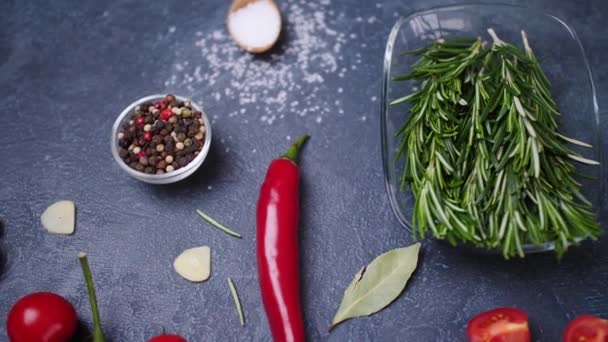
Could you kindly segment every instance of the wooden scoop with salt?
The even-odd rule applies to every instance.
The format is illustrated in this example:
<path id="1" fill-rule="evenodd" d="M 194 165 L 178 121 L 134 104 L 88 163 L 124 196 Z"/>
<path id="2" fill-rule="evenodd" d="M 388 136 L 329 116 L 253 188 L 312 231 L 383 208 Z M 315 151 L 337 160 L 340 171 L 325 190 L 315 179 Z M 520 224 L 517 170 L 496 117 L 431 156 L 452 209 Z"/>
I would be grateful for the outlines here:
<path id="1" fill-rule="evenodd" d="M 251 53 L 262 53 L 271 49 L 278 39 L 281 29 L 281 16 L 278 8 L 274 0 L 234 0 L 230 8 L 227 19 L 228 31 L 238 46 Z"/>

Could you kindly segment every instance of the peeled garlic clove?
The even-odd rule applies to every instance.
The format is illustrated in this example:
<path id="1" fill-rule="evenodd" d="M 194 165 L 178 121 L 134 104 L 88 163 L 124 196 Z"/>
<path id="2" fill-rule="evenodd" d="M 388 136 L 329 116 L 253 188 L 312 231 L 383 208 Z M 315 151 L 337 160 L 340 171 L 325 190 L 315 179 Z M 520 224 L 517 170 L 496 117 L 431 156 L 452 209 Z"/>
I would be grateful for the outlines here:
<path id="1" fill-rule="evenodd" d="M 51 233 L 68 235 L 74 233 L 75 221 L 75 206 L 73 202 L 68 200 L 62 200 L 54 203 L 45 210 L 41 216 L 41 220 L 42 224 L 47 231 Z"/>
<path id="2" fill-rule="evenodd" d="M 184 250 L 174 261 L 174 268 L 179 275 L 188 280 L 194 282 L 201 282 L 206 280 L 210 277 L 211 262 L 210 249 L 207 245 L 201 247 L 197 247 Z"/>

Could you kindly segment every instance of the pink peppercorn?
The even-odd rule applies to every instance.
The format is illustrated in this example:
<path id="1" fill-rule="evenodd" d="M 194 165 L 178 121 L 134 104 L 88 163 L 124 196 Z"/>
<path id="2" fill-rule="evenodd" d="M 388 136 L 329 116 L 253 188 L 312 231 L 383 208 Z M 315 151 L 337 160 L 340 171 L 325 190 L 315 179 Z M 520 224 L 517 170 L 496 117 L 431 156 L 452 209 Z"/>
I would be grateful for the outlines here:
<path id="1" fill-rule="evenodd" d="M 145 122 L 145 118 L 141 116 L 139 117 L 135 120 L 136 125 L 140 126 L 144 124 Z"/>
<path id="2" fill-rule="evenodd" d="M 150 132 L 144 132 L 143 137 L 146 141 L 150 141 L 152 138 L 152 133 Z"/>
<path id="3" fill-rule="evenodd" d="M 166 103 L 164 101 L 160 101 L 156 103 L 155 102 L 154 107 L 160 110 L 162 110 L 166 108 Z"/>
<path id="4" fill-rule="evenodd" d="M 174 115 L 171 109 L 169 108 L 165 108 L 167 109 L 162 110 L 160 116 L 163 121 L 167 121 Z"/>

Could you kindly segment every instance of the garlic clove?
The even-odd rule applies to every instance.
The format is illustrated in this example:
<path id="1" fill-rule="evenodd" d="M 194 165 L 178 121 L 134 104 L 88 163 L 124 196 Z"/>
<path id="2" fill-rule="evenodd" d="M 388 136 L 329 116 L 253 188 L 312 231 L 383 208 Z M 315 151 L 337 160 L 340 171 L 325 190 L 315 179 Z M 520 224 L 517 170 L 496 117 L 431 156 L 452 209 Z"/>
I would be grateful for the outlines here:
<path id="1" fill-rule="evenodd" d="M 209 278 L 211 269 L 211 261 L 210 248 L 206 245 L 201 247 L 197 247 L 184 250 L 180 255 L 176 257 L 173 264 L 176 272 L 185 279 L 194 282 L 201 282 L 206 280 Z"/>
<path id="2" fill-rule="evenodd" d="M 67 200 L 63 200 L 52 204 L 45 210 L 41 216 L 41 222 L 44 227 L 49 233 L 69 235 L 74 232 L 75 224 L 75 207 L 74 202 Z"/>

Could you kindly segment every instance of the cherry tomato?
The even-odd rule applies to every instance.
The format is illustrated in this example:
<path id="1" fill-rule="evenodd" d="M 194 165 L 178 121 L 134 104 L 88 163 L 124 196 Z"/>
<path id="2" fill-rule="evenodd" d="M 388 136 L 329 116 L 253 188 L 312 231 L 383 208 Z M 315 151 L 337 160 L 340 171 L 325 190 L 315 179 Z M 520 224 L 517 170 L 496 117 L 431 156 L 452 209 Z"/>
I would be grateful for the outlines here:
<path id="1" fill-rule="evenodd" d="M 583 315 L 577 317 L 569 323 L 564 332 L 563 337 L 563 342 L 578 342 L 582 341 L 589 342 L 608 342 L 608 320 L 590 315 Z"/>
<path id="2" fill-rule="evenodd" d="M 467 333 L 470 342 L 530 342 L 530 334 L 528 324 L 528 317 L 524 311 L 514 308 L 498 308 L 480 314 L 472 318 L 467 325 Z"/>
<path id="3" fill-rule="evenodd" d="M 187 340 L 178 335 L 170 334 L 163 334 L 154 337 L 149 340 L 148 342 L 187 342 Z"/>
<path id="4" fill-rule="evenodd" d="M 69 340 L 75 332 L 77 325 L 77 318 L 76 313 L 72 305 L 63 297 L 53 293 L 47 292 L 40 292 L 27 295 L 16 302 L 9 312 L 7 319 L 7 332 L 11 342 L 65 342 Z"/>

